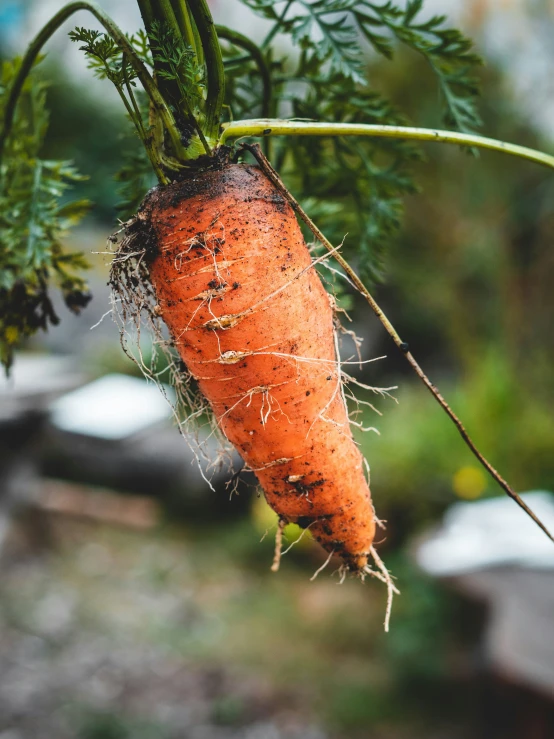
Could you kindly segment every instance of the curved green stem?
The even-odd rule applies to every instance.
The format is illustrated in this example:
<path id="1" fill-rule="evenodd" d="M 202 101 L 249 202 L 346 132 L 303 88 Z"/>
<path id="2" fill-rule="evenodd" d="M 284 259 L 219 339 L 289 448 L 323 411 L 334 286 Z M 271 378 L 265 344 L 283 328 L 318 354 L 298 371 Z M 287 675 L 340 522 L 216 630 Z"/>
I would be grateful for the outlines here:
<path id="1" fill-rule="evenodd" d="M 225 85 L 225 76 L 221 51 L 214 23 L 206 0 L 188 0 L 187 4 L 197 29 L 203 50 L 205 60 L 207 77 L 206 122 L 205 132 L 207 140 L 211 143 L 217 141 L 219 130 L 221 111 L 224 103 Z"/>
<path id="2" fill-rule="evenodd" d="M 161 185 L 169 184 L 169 180 L 162 169 L 162 161 L 160 156 L 154 145 L 153 139 L 146 131 L 143 124 L 142 115 L 138 105 L 130 82 L 126 74 L 125 84 L 128 100 L 126 98 L 121 88 L 117 85 L 115 85 L 117 91 L 126 109 L 131 120 L 135 125 L 138 134 L 145 148 L 149 160 L 154 170 L 156 176 Z"/>
<path id="3" fill-rule="evenodd" d="M 81 10 L 86 10 L 94 15 L 128 58 L 139 79 L 168 132 L 176 153 L 186 157 L 178 129 L 172 114 L 157 88 L 153 79 L 145 66 L 138 57 L 125 35 L 108 15 L 96 3 L 85 0 L 78 0 L 65 6 L 53 16 L 32 41 L 23 57 L 21 65 L 12 84 L 9 97 L 6 104 L 3 124 L 0 133 L 0 162 L 2 157 L 6 139 L 11 132 L 16 106 L 26 78 L 30 72 L 43 46 L 61 25 L 74 13 Z"/>
<path id="4" fill-rule="evenodd" d="M 216 25 L 216 31 L 219 38 L 224 39 L 241 48 L 245 49 L 256 64 L 259 72 L 263 87 L 262 104 L 262 114 L 265 118 L 270 115 L 271 105 L 271 96 L 272 90 L 270 70 L 264 57 L 260 49 L 255 43 L 245 36 L 229 28 L 220 25 Z"/>
<path id="5" fill-rule="evenodd" d="M 478 135 L 448 131 L 422 128 L 361 124 L 306 122 L 291 121 L 276 119 L 259 119 L 238 121 L 224 124 L 219 143 L 223 144 L 231 138 L 256 137 L 273 135 L 332 136 L 356 136 L 379 137 L 439 142 L 486 149 L 510 154 L 554 169 L 554 156 L 529 148 Z"/>

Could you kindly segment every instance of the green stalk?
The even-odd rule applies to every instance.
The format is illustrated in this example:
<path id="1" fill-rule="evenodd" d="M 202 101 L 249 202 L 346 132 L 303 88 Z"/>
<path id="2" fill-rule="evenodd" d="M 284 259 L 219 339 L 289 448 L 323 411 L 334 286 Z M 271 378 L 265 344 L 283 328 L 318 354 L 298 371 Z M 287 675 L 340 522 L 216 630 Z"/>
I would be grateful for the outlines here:
<path id="1" fill-rule="evenodd" d="M 176 81 L 176 85 L 180 93 L 180 98 L 179 102 L 183 107 L 185 114 L 196 130 L 199 139 L 204 149 L 204 152 L 209 156 L 211 156 L 212 151 L 206 139 L 201 127 L 194 114 L 187 98 L 186 91 L 180 81 Z"/>
<path id="2" fill-rule="evenodd" d="M 142 116 L 130 82 L 127 75 L 125 77 L 125 85 L 128 97 L 132 108 L 133 114 L 132 119 L 138 131 L 140 137 L 144 145 L 147 146 L 147 134 L 144 128 Z"/>
<path id="3" fill-rule="evenodd" d="M 194 32 L 194 26 L 184 0 L 171 0 L 171 3 L 176 20 L 180 31 L 180 35 L 184 40 L 194 51 L 198 60 L 197 38 Z"/>
<path id="4" fill-rule="evenodd" d="M 143 20 L 144 27 L 147 32 L 155 19 L 151 1 L 149 0 L 136 0 Z"/>
<path id="5" fill-rule="evenodd" d="M 188 6 L 194 20 L 200 39 L 204 54 L 206 67 L 207 79 L 206 118 L 205 134 L 207 139 L 211 144 L 217 141 L 219 132 L 221 112 L 224 101 L 225 87 L 225 80 L 223 63 L 221 51 L 214 23 L 209 9 L 206 0 L 188 0 Z"/>
<path id="6" fill-rule="evenodd" d="M 181 30 L 175 14 L 171 0 L 153 0 L 153 4 L 155 9 L 157 8 L 157 12 L 154 10 L 156 17 L 161 21 L 170 26 L 175 34 L 179 37 L 181 36 Z"/>
<path id="7" fill-rule="evenodd" d="M 244 49 L 248 51 L 250 56 L 256 64 L 262 81 L 263 90 L 262 103 L 262 114 L 265 118 L 270 115 L 272 90 L 270 71 L 265 59 L 258 46 L 247 37 L 229 28 L 220 25 L 216 25 L 216 31 L 219 38 L 229 41 L 234 45 Z"/>
<path id="8" fill-rule="evenodd" d="M 260 119 L 239 121 L 223 124 L 223 131 L 218 142 L 221 146 L 230 139 L 276 135 L 303 136 L 347 136 L 351 135 L 384 138 L 391 138 L 439 142 L 498 151 L 535 162 L 554 169 L 554 156 L 527 147 L 477 135 L 448 131 L 422 128 L 363 124 L 308 122 L 300 122 L 275 119 Z"/>
<path id="9" fill-rule="evenodd" d="M 199 32 L 195 22 L 192 20 L 193 33 L 195 41 L 195 45 L 197 57 L 197 59 L 199 66 L 205 65 L 205 59 L 204 52 L 201 41 Z"/>
<path id="10" fill-rule="evenodd" d="M 94 15 L 128 58 L 156 111 L 162 120 L 171 140 L 176 155 L 185 159 L 187 154 L 182 145 L 179 132 L 172 114 L 148 70 L 138 57 L 125 35 L 108 15 L 96 3 L 85 0 L 78 0 L 65 6 L 53 16 L 32 41 L 23 57 L 21 65 L 12 84 L 9 97 L 5 109 L 4 121 L 0 133 L 0 161 L 1 161 L 6 140 L 11 132 L 16 106 L 26 78 L 30 72 L 43 46 L 61 25 L 74 13 L 80 10 L 86 10 Z"/>
<path id="11" fill-rule="evenodd" d="M 137 129 L 140 138 L 145 148 L 149 160 L 153 168 L 158 180 L 162 185 L 169 184 L 169 180 L 162 169 L 162 162 L 156 151 L 152 138 L 146 131 L 144 127 L 141 113 L 127 75 L 125 75 L 125 85 L 129 102 L 127 100 L 122 90 L 121 91 L 117 85 L 116 88 L 127 110 L 129 116 Z M 124 57 L 126 63 L 126 58 Z"/>
<path id="12" fill-rule="evenodd" d="M 145 15 L 143 15 L 143 20 L 147 33 L 150 33 L 152 24 L 156 21 L 160 23 L 169 30 L 177 38 L 181 38 L 181 29 L 174 12 L 170 0 L 148 0 Z M 172 107 L 173 111 L 179 110 L 181 95 L 178 83 L 173 79 L 169 79 L 163 74 L 171 71 L 170 66 L 159 61 L 153 53 L 156 83 L 165 99 Z M 194 120 L 187 116 L 189 124 L 194 125 Z"/>

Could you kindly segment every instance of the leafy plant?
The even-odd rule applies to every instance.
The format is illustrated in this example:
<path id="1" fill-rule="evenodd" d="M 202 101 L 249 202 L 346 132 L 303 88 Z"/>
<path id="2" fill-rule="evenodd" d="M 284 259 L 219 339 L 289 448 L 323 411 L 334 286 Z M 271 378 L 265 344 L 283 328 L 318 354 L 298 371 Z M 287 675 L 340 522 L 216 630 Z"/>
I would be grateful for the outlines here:
<path id="1" fill-rule="evenodd" d="M 435 15 L 425 21 L 420 17 L 424 0 L 408 0 L 405 8 L 399 8 L 390 0 L 382 4 L 363 0 L 284 0 L 276 3 L 269 0 L 243 0 L 252 10 L 275 23 L 263 47 L 278 33 L 290 34 L 293 40 L 303 50 L 306 61 L 311 68 L 326 66 L 330 77 L 339 76 L 365 86 L 367 82 L 364 66 L 364 56 L 361 40 L 365 39 L 375 51 L 389 59 L 393 57 L 392 37 L 425 57 L 438 79 L 445 105 L 444 122 L 461 130 L 470 130 L 480 125 L 481 121 L 474 103 L 479 88 L 474 68 L 482 62 L 471 50 L 471 42 L 456 29 L 445 27 L 446 15 Z"/>
<path id="2" fill-rule="evenodd" d="M 64 252 L 60 239 L 88 210 L 90 204 L 84 200 L 62 203 L 62 199 L 72 183 L 81 178 L 70 162 L 42 160 L 39 154 L 46 130 L 48 118 L 45 109 L 45 84 L 28 80 L 25 85 L 11 135 L 8 142 L 0 180 L 0 358 L 7 370 L 11 365 L 14 347 L 24 338 L 58 321 L 49 294 L 49 285 L 53 282 L 62 292 L 66 305 L 74 312 L 79 312 L 90 300 L 85 281 L 80 274 L 88 265 L 82 254 Z M 17 70 L 17 63 L 4 62 L 0 90 L 0 111 L 4 110 L 8 91 Z"/>

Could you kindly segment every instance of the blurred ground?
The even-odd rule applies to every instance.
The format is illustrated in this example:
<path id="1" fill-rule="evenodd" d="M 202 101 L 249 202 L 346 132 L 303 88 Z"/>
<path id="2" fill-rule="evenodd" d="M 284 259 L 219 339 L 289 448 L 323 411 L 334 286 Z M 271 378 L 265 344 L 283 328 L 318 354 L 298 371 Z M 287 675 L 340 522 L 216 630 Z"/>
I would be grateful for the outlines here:
<path id="1" fill-rule="evenodd" d="M 41 558 L 22 552 L 3 567 L 0 645 L 0 694 L 1 736 L 40 739 L 50 737 L 206 737 L 322 737 L 326 735 L 313 726 L 301 692 L 288 690 L 231 659 L 225 647 L 234 624 L 225 617 L 236 608 L 236 602 L 252 597 L 252 586 L 220 556 L 210 557 L 174 537 L 141 535 L 140 546 L 136 535 L 64 521 L 48 521 L 53 550 Z M 191 560 L 191 554 L 201 555 L 199 568 Z"/>
<path id="2" fill-rule="evenodd" d="M 340 587 L 328 571 L 312 584 L 307 579 L 320 563 L 312 548 L 285 562 L 279 574 L 270 574 L 272 536 L 259 545 L 259 532 L 246 523 L 214 528 L 179 529 L 165 525 L 142 533 L 42 512 L 20 521 L 6 545 L 0 565 L 0 736 L 4 739 L 113 739 L 140 738 L 249 739 L 366 737 L 369 721 L 373 738 L 465 737 L 471 735 L 449 720 L 435 716 L 430 723 L 411 701 L 401 713 L 393 664 L 384 653 L 382 626 L 384 596 L 380 585 L 349 582 Z M 402 635 L 403 616 L 395 619 Z"/>

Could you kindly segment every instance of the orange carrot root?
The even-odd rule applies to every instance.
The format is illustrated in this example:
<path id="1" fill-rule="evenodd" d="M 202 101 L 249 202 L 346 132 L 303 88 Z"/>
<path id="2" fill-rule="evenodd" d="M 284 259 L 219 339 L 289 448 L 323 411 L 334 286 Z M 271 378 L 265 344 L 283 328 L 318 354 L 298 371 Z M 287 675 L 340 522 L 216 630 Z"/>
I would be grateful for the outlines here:
<path id="1" fill-rule="evenodd" d="M 372 547 L 377 522 L 364 472 L 365 462 L 351 434 L 335 332 L 333 302 L 323 287 L 291 207 L 276 188 L 257 167 L 224 163 L 220 168 L 202 172 L 149 193 L 132 228 L 149 242 L 137 262 L 137 269 L 147 269 L 153 293 L 143 299 L 156 303 L 150 312 L 167 325 L 174 346 L 189 373 L 208 402 L 220 430 L 239 452 L 247 468 L 255 472 L 268 502 L 280 518 L 273 569 L 279 569 L 284 523 L 295 523 L 309 531 L 329 553 L 341 556 L 346 570 L 383 579 L 391 593 L 395 588 Z M 126 294 L 133 293 L 133 275 L 127 270 Z M 372 571 L 367 563 L 372 555 L 379 569 Z"/>

